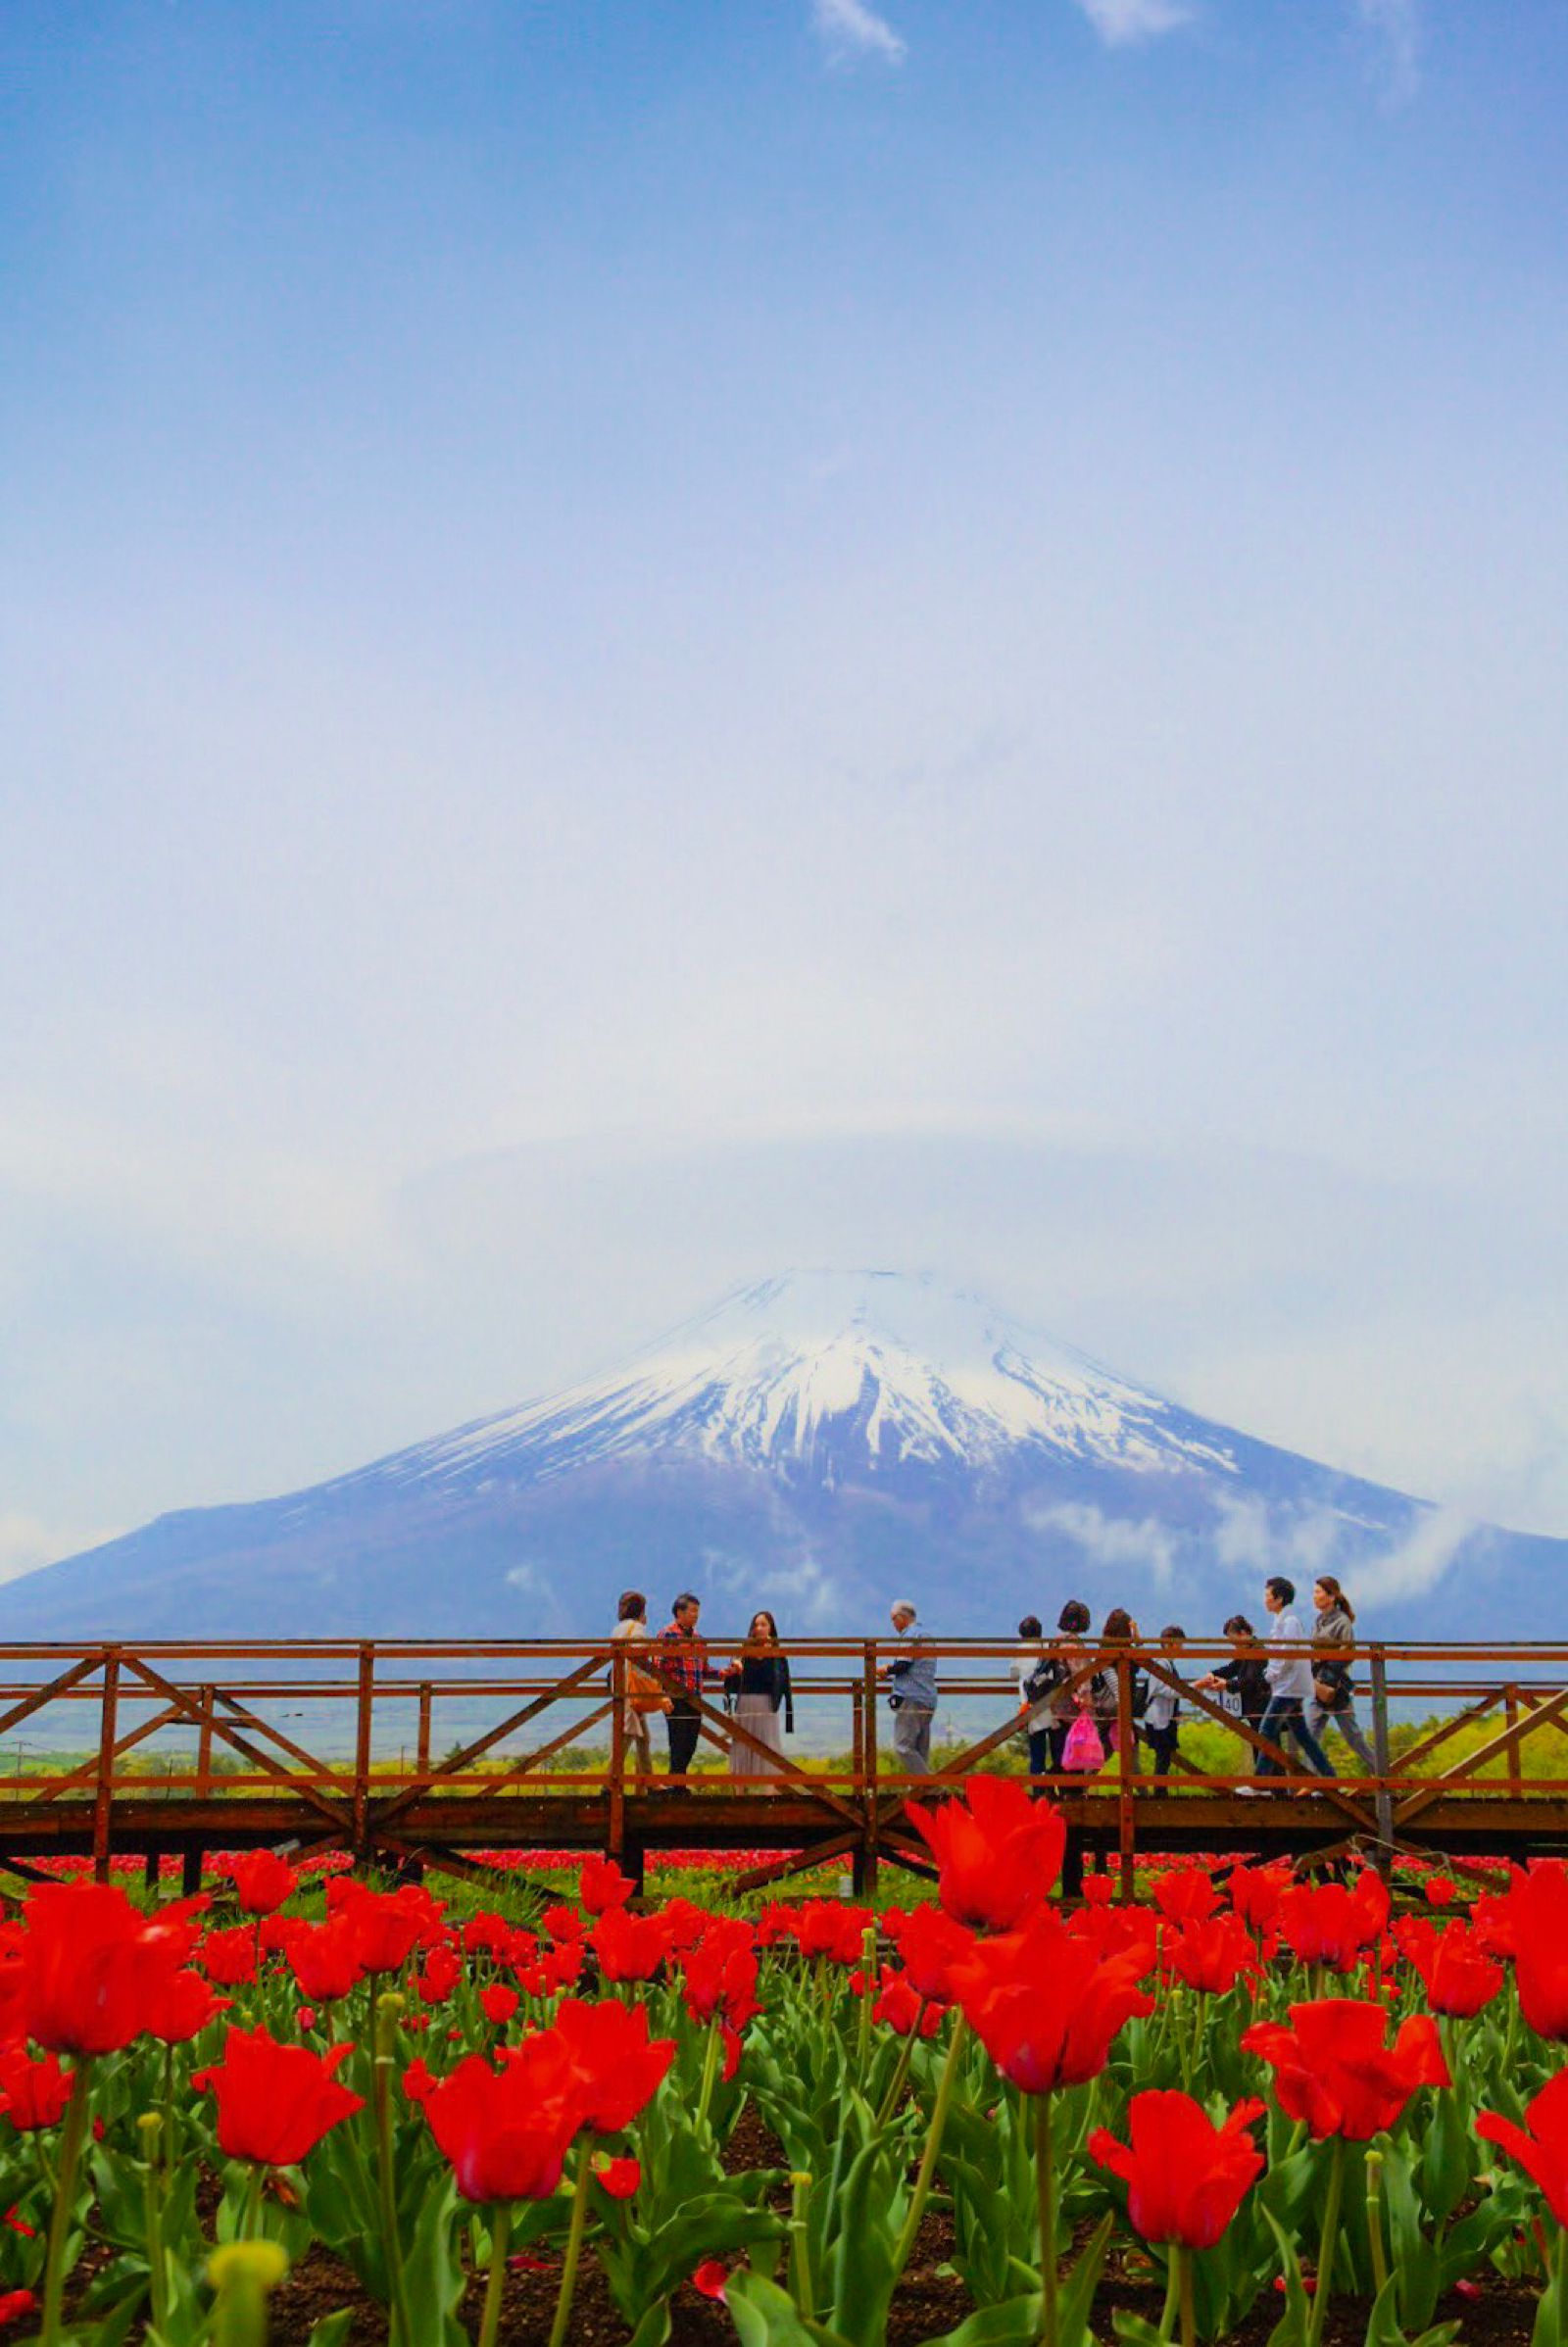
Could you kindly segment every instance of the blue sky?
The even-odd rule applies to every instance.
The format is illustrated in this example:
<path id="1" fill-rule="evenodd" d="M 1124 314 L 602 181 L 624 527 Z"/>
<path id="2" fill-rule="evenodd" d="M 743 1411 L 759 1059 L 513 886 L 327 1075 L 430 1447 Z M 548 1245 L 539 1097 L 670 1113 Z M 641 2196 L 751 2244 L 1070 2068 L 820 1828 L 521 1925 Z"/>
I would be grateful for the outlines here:
<path id="1" fill-rule="evenodd" d="M 1564 868 L 1568 8 L 1549 0 L 1478 11 L 1451 0 L 736 0 L 22 5 L 3 16 L 0 805 L 0 1569 L 16 1569 L 171 1506 L 292 1487 L 593 1364 L 742 1279 L 804 1260 L 936 1264 L 1215 1415 L 1469 1510 L 1568 1533 L 1568 1245 L 1559 1226 L 1568 1114 Z"/>

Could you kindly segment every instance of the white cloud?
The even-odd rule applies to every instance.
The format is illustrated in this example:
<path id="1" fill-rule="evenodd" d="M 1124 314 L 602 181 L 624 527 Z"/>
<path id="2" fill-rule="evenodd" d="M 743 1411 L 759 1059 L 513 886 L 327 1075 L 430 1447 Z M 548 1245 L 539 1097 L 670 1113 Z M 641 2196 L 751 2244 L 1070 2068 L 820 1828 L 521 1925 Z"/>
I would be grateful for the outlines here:
<path id="1" fill-rule="evenodd" d="M 1152 1518 L 1137 1520 L 1109 1516 L 1094 1503 L 1064 1502 L 1050 1507 L 1025 1509 L 1025 1519 L 1033 1530 L 1061 1532 L 1083 1551 L 1087 1560 L 1099 1568 L 1117 1569 L 1132 1566 L 1148 1569 L 1161 1586 L 1171 1579 L 1176 1543 L 1172 1531 Z"/>
<path id="2" fill-rule="evenodd" d="M 1399 1547 L 1368 1567 L 1355 1569 L 1357 1601 L 1386 1600 L 1422 1594 L 1440 1582 L 1467 1540 L 1479 1530 L 1470 1519 L 1454 1510 L 1438 1509 L 1427 1515 Z"/>
<path id="3" fill-rule="evenodd" d="M 1345 1520 L 1329 1508 L 1311 1509 L 1281 1523 L 1272 1518 L 1265 1502 L 1221 1491 L 1215 1495 L 1220 1519 L 1213 1543 L 1219 1563 L 1255 1572 L 1260 1577 L 1279 1572 L 1298 1581 L 1330 1567 L 1345 1530 Z"/>
<path id="4" fill-rule="evenodd" d="M 16 1512 L 0 1512 L 0 1582 L 12 1580 L 108 1539 L 110 1534 L 52 1529 L 35 1517 Z"/>
<path id="5" fill-rule="evenodd" d="M 1378 79 L 1386 102 L 1395 106 L 1410 102 L 1419 84 L 1419 59 L 1421 28 L 1419 0 L 1354 0 L 1355 16 L 1373 47 Z"/>
<path id="6" fill-rule="evenodd" d="M 813 0 L 813 22 L 817 32 L 832 54 L 839 57 L 875 56 L 892 65 L 902 64 L 907 51 L 905 41 L 885 20 L 863 0 Z"/>
<path id="7" fill-rule="evenodd" d="M 1130 47 L 1149 42 L 1193 22 L 1196 11 L 1183 0 L 1075 0 L 1076 5 L 1107 47 Z"/>

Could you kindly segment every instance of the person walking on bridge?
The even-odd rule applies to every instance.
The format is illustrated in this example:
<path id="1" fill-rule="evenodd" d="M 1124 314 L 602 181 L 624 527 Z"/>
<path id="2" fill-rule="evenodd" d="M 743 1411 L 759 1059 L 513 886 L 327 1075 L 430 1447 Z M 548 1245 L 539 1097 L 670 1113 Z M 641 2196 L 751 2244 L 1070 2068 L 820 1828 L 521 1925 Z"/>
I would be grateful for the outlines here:
<path id="1" fill-rule="evenodd" d="M 1320 1575 L 1313 1589 L 1316 1616 L 1312 1642 L 1313 1692 L 1303 1714 L 1308 1728 L 1322 1744 L 1329 1727 L 1335 1728 L 1370 1776 L 1377 1773 L 1375 1756 L 1355 1713 L 1351 1668 L 1355 1650 L 1354 1608 L 1335 1575 Z"/>
<path id="2" fill-rule="evenodd" d="M 1265 1584 L 1264 1604 L 1272 1619 L 1267 1638 L 1271 1650 L 1265 1666 L 1270 1698 L 1258 1734 L 1280 1745 L 1291 1737 L 1315 1773 L 1330 1778 L 1335 1772 L 1304 1718 L 1304 1706 L 1313 1696 L 1312 1664 L 1307 1652 L 1292 1654 L 1279 1651 L 1282 1647 L 1305 1647 L 1305 1634 L 1295 1610 L 1296 1586 L 1285 1576 L 1275 1575 Z M 1284 1774 L 1281 1762 L 1266 1752 L 1259 1757 L 1256 1775 L 1260 1780 Z"/>
<path id="3" fill-rule="evenodd" d="M 929 1774 L 932 1725 L 938 1698 L 936 1661 L 929 1649 L 913 1601 L 901 1597 L 890 1608 L 890 1618 L 899 1642 L 896 1654 L 878 1665 L 878 1675 L 891 1681 L 890 1704 L 894 1712 L 894 1753 L 899 1775 Z"/>
<path id="4" fill-rule="evenodd" d="M 684 1781 L 698 1744 L 702 1724 L 698 1701 L 707 1686 L 722 1684 L 722 1675 L 710 1664 L 707 1642 L 697 1635 L 701 1600 L 691 1591 L 682 1591 L 673 1602 L 671 1623 L 661 1633 L 659 1666 L 670 1693 L 671 1705 L 666 1722 L 669 1751 L 669 1776 Z"/>

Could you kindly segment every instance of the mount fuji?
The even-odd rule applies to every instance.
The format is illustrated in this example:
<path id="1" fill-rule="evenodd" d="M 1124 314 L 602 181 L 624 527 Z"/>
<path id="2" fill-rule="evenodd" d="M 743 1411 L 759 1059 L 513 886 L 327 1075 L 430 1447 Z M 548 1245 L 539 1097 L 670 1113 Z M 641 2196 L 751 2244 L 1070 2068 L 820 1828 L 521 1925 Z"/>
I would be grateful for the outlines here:
<path id="1" fill-rule="evenodd" d="M 1025 1611 L 1052 1620 L 1068 1595 L 1208 1636 L 1238 1608 L 1261 1621 L 1260 1581 L 1281 1570 L 1305 1587 L 1323 1569 L 1340 1574 L 1377 1633 L 1422 1637 L 1535 1636 L 1560 1631 L 1568 1543 L 1458 1520 L 1433 1504 L 1349 1477 L 1198 1416 L 926 1276 L 795 1272 L 743 1290 L 614 1371 L 425 1442 L 316 1488 L 276 1499 L 178 1513 L 0 1588 L 0 1635 L 10 1638 L 305 1637 L 543 1638 L 606 1631 L 622 1588 L 645 1589 L 655 1615 L 685 1586 L 703 1595 L 715 1629 L 731 1629 L 764 1603 L 795 1636 L 880 1630 L 893 1595 L 911 1594 L 931 1627 L 950 1636 L 1009 1635 Z"/>

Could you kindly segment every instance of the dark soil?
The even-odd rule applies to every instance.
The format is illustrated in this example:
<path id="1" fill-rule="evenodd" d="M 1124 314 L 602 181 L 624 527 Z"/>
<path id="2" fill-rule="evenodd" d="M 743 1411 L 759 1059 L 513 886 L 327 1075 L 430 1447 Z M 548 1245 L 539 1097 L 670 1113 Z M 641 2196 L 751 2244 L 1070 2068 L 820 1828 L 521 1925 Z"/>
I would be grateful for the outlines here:
<path id="1" fill-rule="evenodd" d="M 921 2347 L 955 2329 L 974 2309 L 967 2290 L 951 2267 L 955 2233 L 949 2214 L 931 2211 L 925 2218 L 888 2323 L 887 2347 Z M 346 2306 L 356 2310 L 348 2347 L 386 2347 L 386 2311 L 368 2297 L 352 2274 L 326 2250 L 314 2247 L 279 2287 L 271 2302 L 270 2347 L 305 2347 L 319 2319 Z M 1479 2298 L 1452 2292 L 1440 2303 L 1435 2320 L 1460 2323 L 1462 2347 L 1529 2347 L 1537 2307 L 1537 2287 L 1487 2275 Z M 540 2347 L 548 2337 L 556 2307 L 558 2269 L 542 2272 L 514 2270 L 508 2274 L 501 2325 L 502 2347 Z M 1163 2285 L 1151 2280 L 1133 2249 L 1114 2249 L 1096 2299 L 1095 2329 L 1102 2342 L 1114 2342 L 1113 2312 L 1125 2308 L 1157 2324 L 1163 2301 Z M 629 2335 L 589 2248 L 581 2261 L 568 2347 L 623 2347 Z M 736 2331 L 724 2307 L 684 2284 L 672 2301 L 671 2347 L 733 2347 Z M 779 2140 L 748 2107 L 725 2147 L 724 2165 L 731 2173 L 789 2165 Z M 1370 2305 L 1365 2300 L 1339 2298 L 1330 2310 L 1324 2347 L 1363 2347 Z M 1279 2296 L 1269 2292 L 1232 2336 L 1234 2347 L 1264 2347 L 1283 2310 Z M 483 2302 L 483 2276 L 472 2283 L 460 2312 L 469 2335 L 476 2335 Z M 90 2250 L 77 2268 L 76 2288 L 84 2286 L 107 2254 Z M 788 2206 L 786 2186 L 774 2198 Z"/>

